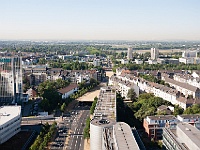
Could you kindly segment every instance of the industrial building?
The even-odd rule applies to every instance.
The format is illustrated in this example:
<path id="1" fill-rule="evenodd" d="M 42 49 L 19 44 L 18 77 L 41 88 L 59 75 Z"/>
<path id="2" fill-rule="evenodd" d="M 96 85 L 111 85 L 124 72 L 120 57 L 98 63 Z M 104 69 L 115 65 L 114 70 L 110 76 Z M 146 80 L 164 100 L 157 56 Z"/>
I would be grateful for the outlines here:
<path id="1" fill-rule="evenodd" d="M 0 144 L 4 143 L 5 142 L 20 131 L 21 129 L 21 106 L 4 106 L 0 107 Z"/>
<path id="2" fill-rule="evenodd" d="M 21 57 L 17 56 L 13 57 L 4 57 L 0 58 L 0 101 L 1 105 L 3 103 L 7 104 L 8 103 L 16 103 L 22 100 L 23 93 L 22 84 L 22 70 Z"/>

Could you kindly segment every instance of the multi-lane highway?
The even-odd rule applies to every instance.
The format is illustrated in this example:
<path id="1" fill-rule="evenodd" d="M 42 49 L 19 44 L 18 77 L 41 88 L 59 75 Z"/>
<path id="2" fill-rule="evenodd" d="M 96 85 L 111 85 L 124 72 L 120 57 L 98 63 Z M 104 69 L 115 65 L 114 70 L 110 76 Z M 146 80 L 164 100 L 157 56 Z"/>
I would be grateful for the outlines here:
<path id="1" fill-rule="evenodd" d="M 77 114 L 72 123 L 71 130 L 72 131 L 70 135 L 70 140 L 69 140 L 67 149 L 72 150 L 83 150 L 84 148 L 84 144 L 83 131 L 85 126 L 86 118 L 89 117 L 89 108 L 87 107 L 79 107 L 79 108 L 74 111 L 77 113 Z"/>
<path id="2" fill-rule="evenodd" d="M 74 115 L 73 122 L 71 122 L 71 133 L 69 135 L 70 137 L 68 143 L 67 150 L 83 150 L 84 148 L 84 144 L 83 131 L 85 126 L 86 118 L 89 117 L 89 107 L 85 106 L 78 106 L 77 108 L 72 111 L 72 115 Z"/>
<path id="3" fill-rule="evenodd" d="M 89 117 L 89 107 L 87 106 L 78 106 L 69 113 L 71 114 L 67 117 L 64 117 L 62 121 L 57 122 L 58 124 L 58 131 L 57 135 L 50 148 L 50 149 L 65 150 L 84 150 L 84 144 L 83 131 L 85 126 L 86 118 Z M 67 136 L 68 138 L 67 144 L 66 142 Z"/>

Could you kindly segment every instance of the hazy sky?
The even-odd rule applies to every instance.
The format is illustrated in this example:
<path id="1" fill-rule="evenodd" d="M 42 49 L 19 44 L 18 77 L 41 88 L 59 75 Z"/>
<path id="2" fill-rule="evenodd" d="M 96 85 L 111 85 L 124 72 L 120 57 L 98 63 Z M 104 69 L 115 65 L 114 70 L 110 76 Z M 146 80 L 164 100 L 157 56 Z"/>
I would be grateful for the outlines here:
<path id="1" fill-rule="evenodd" d="M 19 40 L 28 39 L 40 39 L 63 40 L 177 40 L 200 40 L 200 0 L 0 0 L 0 40 L 15 39 Z"/>

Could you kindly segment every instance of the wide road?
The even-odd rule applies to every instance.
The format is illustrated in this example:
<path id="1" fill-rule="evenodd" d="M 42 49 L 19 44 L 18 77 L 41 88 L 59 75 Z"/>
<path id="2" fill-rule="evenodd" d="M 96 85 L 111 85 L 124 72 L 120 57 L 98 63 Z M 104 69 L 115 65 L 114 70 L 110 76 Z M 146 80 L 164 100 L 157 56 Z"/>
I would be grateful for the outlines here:
<path id="1" fill-rule="evenodd" d="M 76 115 L 71 125 L 71 131 L 70 138 L 68 144 L 67 150 L 84 150 L 84 143 L 83 132 L 85 125 L 87 116 L 88 118 L 89 116 L 89 107 L 85 106 L 78 106 L 78 108 L 73 111 Z"/>

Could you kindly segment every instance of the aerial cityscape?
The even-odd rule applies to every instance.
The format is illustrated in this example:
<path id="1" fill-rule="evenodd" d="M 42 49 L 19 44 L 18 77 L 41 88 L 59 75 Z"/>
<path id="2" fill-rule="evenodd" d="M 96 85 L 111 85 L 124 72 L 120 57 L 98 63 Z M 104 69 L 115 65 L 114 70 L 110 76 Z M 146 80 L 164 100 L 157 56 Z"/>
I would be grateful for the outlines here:
<path id="1" fill-rule="evenodd" d="M 200 150 L 200 35 L 198 14 L 200 14 L 199 1 L 195 0 L 190 1 L 184 0 L 170 1 L 143 0 L 139 2 L 135 0 L 115 1 L 78 0 L 72 1 L 61 0 L 55 1 L 38 1 L 13 0 L 9 1 L 2 1 L 0 7 L 0 129 L 0 150 L 194 150 Z"/>

